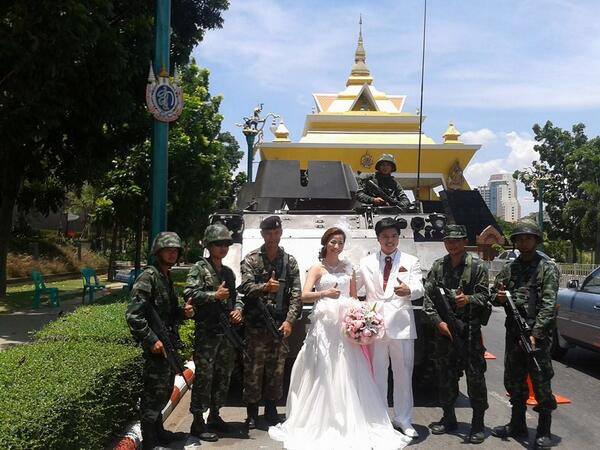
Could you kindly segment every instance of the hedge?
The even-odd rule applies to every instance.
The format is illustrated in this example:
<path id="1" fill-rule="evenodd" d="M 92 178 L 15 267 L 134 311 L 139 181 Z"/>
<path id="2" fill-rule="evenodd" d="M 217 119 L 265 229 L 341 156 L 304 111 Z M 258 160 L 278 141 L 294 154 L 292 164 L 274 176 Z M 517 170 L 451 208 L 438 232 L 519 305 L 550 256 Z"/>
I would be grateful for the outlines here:
<path id="1" fill-rule="evenodd" d="M 112 435 L 120 430 L 135 414 L 135 408 L 141 387 L 142 360 L 139 349 L 132 346 L 90 341 L 72 342 L 42 342 L 14 347 L 0 353 L 0 448 L 38 450 L 98 449 L 103 448 Z"/>
<path id="2" fill-rule="evenodd" d="M 97 304 L 80 307 L 73 312 L 49 324 L 36 334 L 34 343 L 11 348 L 0 353 L 0 449 L 54 450 L 87 449 L 103 449 L 113 436 L 124 429 L 125 424 L 135 418 L 138 399 L 142 386 L 141 376 L 143 365 L 142 352 L 132 338 L 125 321 L 126 297 L 121 295 L 103 297 Z M 186 356 L 191 353 L 193 338 L 193 321 L 189 321 L 181 332 Z"/>
<path id="3" fill-rule="evenodd" d="M 102 305 L 95 304 L 78 308 L 73 312 L 49 324 L 34 335 L 37 341 L 75 341 L 92 340 L 98 342 L 109 342 L 119 344 L 136 345 L 125 322 L 126 303 L 124 298 L 120 298 L 119 302 Z"/>

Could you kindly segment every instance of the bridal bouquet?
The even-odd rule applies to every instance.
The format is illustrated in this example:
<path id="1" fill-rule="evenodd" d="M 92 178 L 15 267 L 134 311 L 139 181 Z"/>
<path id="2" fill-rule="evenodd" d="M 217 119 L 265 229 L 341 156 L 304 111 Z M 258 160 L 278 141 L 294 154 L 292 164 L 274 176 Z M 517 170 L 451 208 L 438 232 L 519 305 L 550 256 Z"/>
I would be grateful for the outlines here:
<path id="1" fill-rule="evenodd" d="M 375 340 L 383 337 L 385 330 L 382 316 L 376 312 L 376 303 L 371 307 L 366 304 L 358 307 L 354 307 L 348 310 L 344 317 L 342 329 L 345 336 L 352 342 L 361 345 L 367 345 L 371 343 Z"/>

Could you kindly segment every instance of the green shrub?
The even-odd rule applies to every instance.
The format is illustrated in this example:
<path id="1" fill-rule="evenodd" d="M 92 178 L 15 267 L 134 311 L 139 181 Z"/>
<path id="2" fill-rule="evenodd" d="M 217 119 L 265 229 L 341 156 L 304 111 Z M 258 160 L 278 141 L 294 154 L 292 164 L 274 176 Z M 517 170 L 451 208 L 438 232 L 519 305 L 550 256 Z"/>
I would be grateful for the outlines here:
<path id="1" fill-rule="evenodd" d="M 74 341 L 91 340 L 101 343 L 108 342 L 120 344 L 136 345 L 125 322 L 125 314 L 127 306 L 127 297 L 121 296 L 108 299 L 104 298 L 98 299 L 98 303 L 77 308 L 74 312 L 65 316 L 60 319 L 50 323 L 35 335 L 36 339 L 42 341 Z"/>
<path id="2" fill-rule="evenodd" d="M 0 353 L 0 449 L 36 449 L 103 449 L 109 438 L 123 427 L 135 415 L 135 407 L 141 387 L 142 358 L 140 350 L 133 346 L 84 340 L 72 342 L 67 341 L 41 342 L 12 348 Z"/>

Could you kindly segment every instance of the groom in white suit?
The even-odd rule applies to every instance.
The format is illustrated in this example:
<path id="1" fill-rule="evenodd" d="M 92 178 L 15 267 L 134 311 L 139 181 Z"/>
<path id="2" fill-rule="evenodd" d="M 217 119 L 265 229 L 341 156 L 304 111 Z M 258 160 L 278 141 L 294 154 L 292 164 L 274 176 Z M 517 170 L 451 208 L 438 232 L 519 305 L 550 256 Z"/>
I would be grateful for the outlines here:
<path id="1" fill-rule="evenodd" d="M 393 372 L 394 386 L 393 392 L 394 410 L 393 424 L 409 437 L 419 437 L 412 424 L 412 410 L 413 406 L 412 377 L 414 358 L 414 340 L 417 336 L 411 301 L 423 296 L 422 274 L 418 258 L 402 252 L 398 248 L 400 228 L 397 222 L 391 218 L 384 218 L 377 222 L 375 230 L 380 247 L 379 251 L 361 259 L 359 282 L 366 288 L 366 302 L 378 302 L 378 311 L 383 315 L 386 331 L 384 338 L 376 341 L 372 349 L 373 355 L 372 359 L 375 381 L 387 403 L 388 367 L 391 359 L 391 367 Z"/>

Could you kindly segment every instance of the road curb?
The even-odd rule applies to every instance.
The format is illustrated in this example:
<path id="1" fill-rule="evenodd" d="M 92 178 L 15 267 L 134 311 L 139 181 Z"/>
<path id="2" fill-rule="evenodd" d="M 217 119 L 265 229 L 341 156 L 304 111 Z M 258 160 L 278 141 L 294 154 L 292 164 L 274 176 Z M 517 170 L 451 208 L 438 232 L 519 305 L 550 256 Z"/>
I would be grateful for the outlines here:
<path id="1" fill-rule="evenodd" d="M 186 369 L 184 370 L 183 375 L 176 375 L 172 393 L 168 403 L 162 411 L 163 423 L 168 418 L 188 389 L 187 383 L 193 384 L 195 372 L 195 363 L 191 360 L 185 364 Z M 140 448 L 142 440 L 141 433 L 140 422 L 136 421 L 128 426 L 122 438 L 114 445 L 113 450 L 136 450 Z"/>

